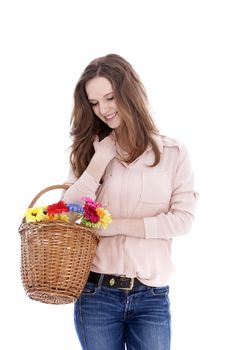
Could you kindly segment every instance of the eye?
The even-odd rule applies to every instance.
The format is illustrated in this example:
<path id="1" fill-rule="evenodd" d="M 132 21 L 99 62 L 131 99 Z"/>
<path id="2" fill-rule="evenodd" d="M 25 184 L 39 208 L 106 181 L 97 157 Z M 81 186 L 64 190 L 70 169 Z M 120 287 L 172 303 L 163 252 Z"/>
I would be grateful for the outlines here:
<path id="1" fill-rule="evenodd" d="M 112 97 L 108 97 L 107 100 L 113 100 L 114 98 L 114 96 L 110 96 Z"/>
<path id="2" fill-rule="evenodd" d="M 92 107 L 97 106 L 97 102 L 95 103 L 91 103 L 90 101 L 90 104 Z"/>

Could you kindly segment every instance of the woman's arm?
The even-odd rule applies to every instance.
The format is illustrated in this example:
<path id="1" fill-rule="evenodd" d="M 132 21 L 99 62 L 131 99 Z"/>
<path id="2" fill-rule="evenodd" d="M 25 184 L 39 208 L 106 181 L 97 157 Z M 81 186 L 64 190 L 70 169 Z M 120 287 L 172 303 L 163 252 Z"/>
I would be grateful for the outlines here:
<path id="1" fill-rule="evenodd" d="M 92 197 L 90 198 L 95 199 L 97 190 L 100 185 L 100 181 L 108 164 L 114 157 L 116 153 L 115 139 L 111 134 L 100 141 L 97 136 L 93 144 L 95 152 L 89 164 L 86 169 L 81 176 L 77 179 L 71 170 L 69 176 L 67 180 L 68 183 L 73 183 L 69 188 L 63 195 L 63 200 L 67 203 L 76 203 L 80 202 L 82 197 L 85 196 Z"/>

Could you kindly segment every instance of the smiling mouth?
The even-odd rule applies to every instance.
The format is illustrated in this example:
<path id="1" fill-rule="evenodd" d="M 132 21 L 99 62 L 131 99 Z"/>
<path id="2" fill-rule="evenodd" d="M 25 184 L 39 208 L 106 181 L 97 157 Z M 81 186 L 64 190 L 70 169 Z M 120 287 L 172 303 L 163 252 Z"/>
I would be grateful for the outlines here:
<path id="1" fill-rule="evenodd" d="M 105 118 L 107 121 L 111 121 L 117 114 L 117 112 L 114 113 L 107 116 L 105 116 Z"/>

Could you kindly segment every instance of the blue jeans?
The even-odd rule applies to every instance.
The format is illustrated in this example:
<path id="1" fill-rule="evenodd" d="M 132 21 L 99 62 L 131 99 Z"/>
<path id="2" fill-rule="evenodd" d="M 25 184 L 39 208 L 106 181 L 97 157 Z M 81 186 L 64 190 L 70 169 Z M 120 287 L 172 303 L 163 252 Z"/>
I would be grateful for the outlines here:
<path id="1" fill-rule="evenodd" d="M 74 317 L 75 327 L 83 350 L 125 350 L 125 343 L 128 350 L 170 350 L 170 310 L 168 292 L 169 294 L 169 286 L 157 288 L 141 285 L 137 286 L 131 291 L 127 291 L 105 287 L 97 287 L 88 281 L 82 294 L 75 304 L 74 313 Z"/>

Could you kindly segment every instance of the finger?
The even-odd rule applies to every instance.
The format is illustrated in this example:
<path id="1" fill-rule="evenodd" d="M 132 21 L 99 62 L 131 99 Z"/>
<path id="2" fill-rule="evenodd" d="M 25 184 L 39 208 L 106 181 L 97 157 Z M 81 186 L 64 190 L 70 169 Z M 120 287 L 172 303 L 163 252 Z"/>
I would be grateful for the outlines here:
<path id="1" fill-rule="evenodd" d="M 110 136 L 112 140 L 116 141 L 116 135 L 114 131 L 114 129 L 110 134 Z"/>
<path id="2" fill-rule="evenodd" d="M 93 144 L 99 143 L 99 139 L 98 135 L 96 135 L 94 140 Z"/>
<path id="3" fill-rule="evenodd" d="M 93 146 L 96 151 L 96 147 L 99 143 L 99 138 L 97 134 L 95 137 L 94 143 L 93 141 Z"/>

